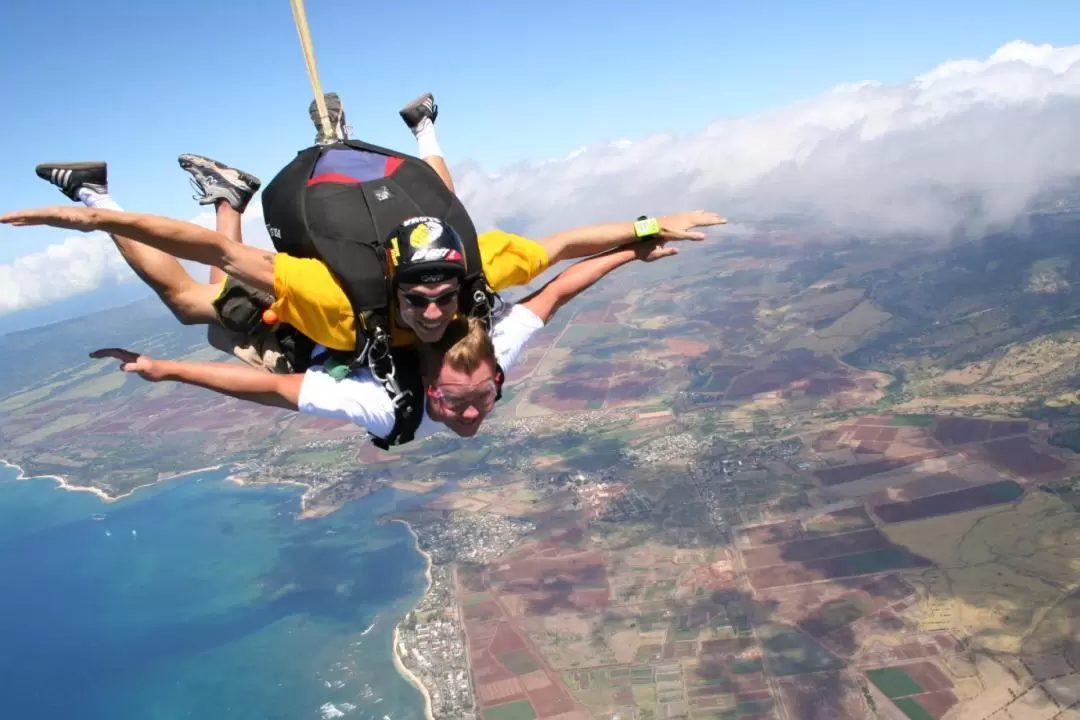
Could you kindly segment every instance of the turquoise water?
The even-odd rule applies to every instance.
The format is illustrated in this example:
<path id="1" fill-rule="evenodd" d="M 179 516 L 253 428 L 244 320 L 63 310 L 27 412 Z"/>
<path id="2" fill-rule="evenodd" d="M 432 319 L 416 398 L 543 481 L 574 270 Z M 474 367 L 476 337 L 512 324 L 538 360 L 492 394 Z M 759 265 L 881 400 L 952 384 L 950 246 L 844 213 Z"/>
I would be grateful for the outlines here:
<path id="1" fill-rule="evenodd" d="M 385 489 L 322 519 L 298 521 L 298 487 L 239 487 L 223 480 L 223 470 L 168 482 L 108 505 L 88 493 L 63 492 L 50 480 L 13 481 L 17 472 L 0 465 L 0 718 L 69 717 L 84 720 L 173 720 L 179 718 L 298 719 L 342 716 L 350 720 L 417 720 L 423 717 L 420 694 L 395 672 L 389 655 L 393 626 L 423 591 L 423 562 L 402 524 L 377 525 L 375 519 L 413 496 Z"/>

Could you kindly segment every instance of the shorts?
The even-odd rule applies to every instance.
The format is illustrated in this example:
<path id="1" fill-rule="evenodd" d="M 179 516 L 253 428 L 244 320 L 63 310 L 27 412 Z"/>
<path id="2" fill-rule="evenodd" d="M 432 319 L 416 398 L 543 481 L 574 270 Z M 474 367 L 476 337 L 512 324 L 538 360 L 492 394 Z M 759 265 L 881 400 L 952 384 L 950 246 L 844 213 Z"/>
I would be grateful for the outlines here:
<path id="1" fill-rule="evenodd" d="M 283 350 L 275 329 L 262 323 L 262 313 L 273 301 L 273 297 L 267 293 L 256 290 L 228 276 L 213 304 L 219 325 L 210 325 L 208 336 L 210 344 L 221 351 L 230 352 L 251 367 L 273 373 L 289 373 L 293 371 L 287 355 Z"/>
<path id="2" fill-rule="evenodd" d="M 280 345 L 275 331 L 269 327 L 249 333 L 245 333 L 227 329 L 219 325 L 210 325 L 208 333 L 209 342 L 212 346 L 224 352 L 228 352 L 255 369 L 277 374 L 288 374 L 294 372 L 292 365 Z"/>

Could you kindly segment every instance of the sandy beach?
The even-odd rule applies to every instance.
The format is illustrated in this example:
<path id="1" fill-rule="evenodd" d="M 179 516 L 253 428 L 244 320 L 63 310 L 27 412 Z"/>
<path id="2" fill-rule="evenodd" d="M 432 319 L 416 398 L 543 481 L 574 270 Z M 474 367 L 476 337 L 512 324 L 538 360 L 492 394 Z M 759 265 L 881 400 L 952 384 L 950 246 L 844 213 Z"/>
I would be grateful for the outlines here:
<path id="1" fill-rule="evenodd" d="M 0 465 L 16 469 L 19 473 L 15 480 L 46 479 L 57 483 L 59 489 L 74 492 L 90 492 L 106 503 L 114 502 L 134 494 L 137 490 L 151 486 L 161 482 L 191 475 L 220 469 L 223 465 L 212 466 L 179 473 L 160 475 L 158 479 L 153 482 L 136 487 L 125 493 L 113 496 L 98 487 L 73 485 L 60 475 L 40 475 L 30 476 L 26 474 L 22 467 L 6 460 L 0 459 Z"/>
<path id="2" fill-rule="evenodd" d="M 392 644 L 392 653 L 394 665 L 398 672 L 419 690 L 424 698 L 426 720 L 434 720 L 430 695 L 428 690 L 424 685 L 404 664 L 398 654 L 399 631 L 400 621 L 394 628 Z M 418 536 L 409 523 L 401 519 L 391 518 L 391 522 L 399 522 L 405 526 L 413 539 L 415 549 L 425 558 L 425 574 L 426 584 L 423 595 L 429 592 L 432 582 L 431 570 L 432 564 L 430 554 L 420 548 Z"/>

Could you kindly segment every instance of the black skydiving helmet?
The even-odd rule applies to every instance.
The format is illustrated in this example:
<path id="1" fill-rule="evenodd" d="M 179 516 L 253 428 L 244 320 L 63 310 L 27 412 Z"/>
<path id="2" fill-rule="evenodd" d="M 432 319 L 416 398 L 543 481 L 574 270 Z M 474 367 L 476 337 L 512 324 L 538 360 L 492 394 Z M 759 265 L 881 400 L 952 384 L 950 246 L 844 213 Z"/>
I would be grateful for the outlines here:
<path id="1" fill-rule="evenodd" d="M 391 233 L 389 240 L 390 263 L 389 267 L 395 290 L 400 285 L 435 284 L 443 283 L 453 279 L 463 280 L 468 272 L 464 244 L 460 236 L 451 226 L 436 218 L 421 216 L 406 220 Z"/>

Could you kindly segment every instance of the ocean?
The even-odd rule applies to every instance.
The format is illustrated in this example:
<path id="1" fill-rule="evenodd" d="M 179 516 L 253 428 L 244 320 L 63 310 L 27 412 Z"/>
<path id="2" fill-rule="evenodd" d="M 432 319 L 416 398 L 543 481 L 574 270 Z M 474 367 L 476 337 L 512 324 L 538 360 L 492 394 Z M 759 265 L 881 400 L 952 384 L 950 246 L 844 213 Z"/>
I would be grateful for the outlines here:
<path id="1" fill-rule="evenodd" d="M 424 588 L 424 561 L 401 523 L 376 524 L 376 518 L 416 496 L 385 488 L 322 519 L 298 520 L 300 488 L 287 486 L 238 486 L 224 480 L 226 469 L 189 476 L 147 488 L 117 502 L 104 503 L 90 493 L 62 491 L 48 479 L 14 481 L 18 471 L 0 465 L 0 718 L 67 717 L 83 720 L 284 719 L 422 720 L 423 704 L 420 694 L 394 670 L 390 654 L 394 624 L 413 606 Z"/>

